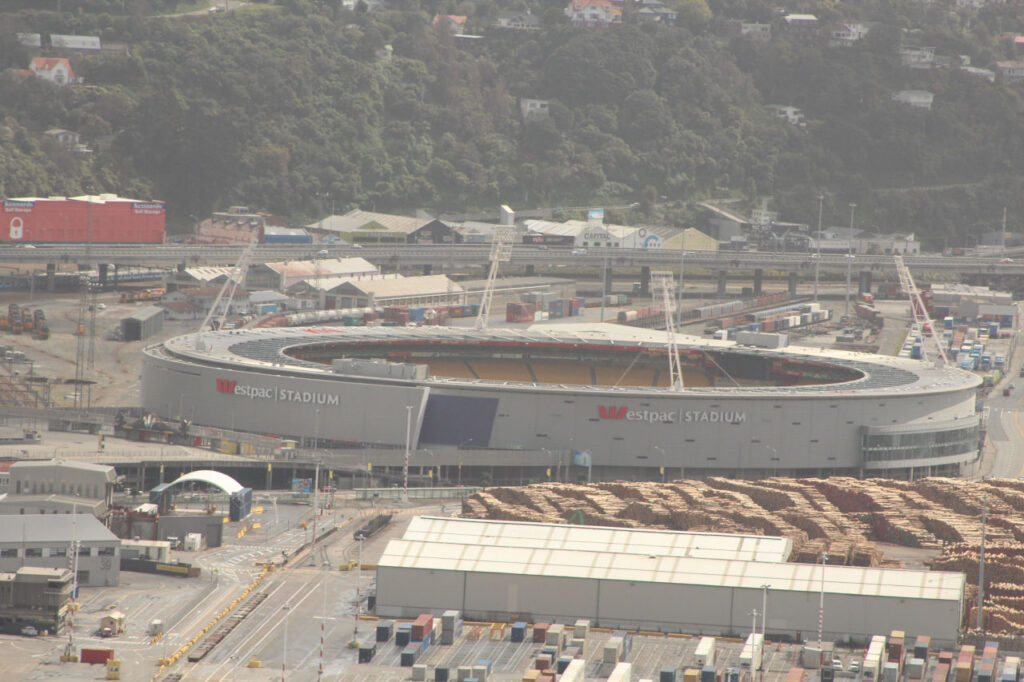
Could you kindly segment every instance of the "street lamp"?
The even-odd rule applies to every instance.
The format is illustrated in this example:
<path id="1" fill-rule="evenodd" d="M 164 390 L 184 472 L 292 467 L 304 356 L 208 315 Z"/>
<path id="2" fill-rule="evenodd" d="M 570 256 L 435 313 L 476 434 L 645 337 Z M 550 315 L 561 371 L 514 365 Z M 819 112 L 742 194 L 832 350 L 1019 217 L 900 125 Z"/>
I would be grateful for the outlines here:
<path id="1" fill-rule="evenodd" d="M 848 238 L 847 270 L 846 277 L 845 315 L 849 316 L 851 279 L 852 261 L 853 260 L 852 245 L 853 238 L 855 203 L 850 203 L 850 230 Z"/>
<path id="2" fill-rule="evenodd" d="M 772 586 L 769 584 L 764 584 L 761 586 L 763 593 L 763 598 L 761 615 L 762 619 L 762 623 L 761 632 L 762 636 L 760 658 L 759 666 L 760 672 L 760 680 L 763 682 L 764 678 L 764 649 L 766 645 L 766 617 L 767 597 L 768 589 Z"/>
<path id="3" fill-rule="evenodd" d="M 406 405 L 407 413 L 407 424 L 403 470 L 403 501 L 407 503 L 409 499 L 408 494 L 408 485 L 409 465 L 411 441 L 412 423 L 412 413 L 414 405 Z"/>

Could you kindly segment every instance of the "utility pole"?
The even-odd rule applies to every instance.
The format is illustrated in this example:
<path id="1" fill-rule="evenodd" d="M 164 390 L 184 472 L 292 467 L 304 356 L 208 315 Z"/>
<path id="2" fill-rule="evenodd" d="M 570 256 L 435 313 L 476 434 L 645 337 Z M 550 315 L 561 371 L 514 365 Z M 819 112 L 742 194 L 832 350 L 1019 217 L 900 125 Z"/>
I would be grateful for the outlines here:
<path id="1" fill-rule="evenodd" d="M 407 425 L 404 457 L 403 464 L 403 501 L 407 503 L 409 500 L 408 488 L 409 468 L 411 440 L 412 422 L 412 415 L 413 405 L 406 406 L 407 412 Z"/>
<path id="2" fill-rule="evenodd" d="M 316 566 L 317 561 L 316 556 L 316 544 L 317 522 L 319 507 L 319 470 L 320 464 L 317 460 L 315 469 L 314 484 L 313 517 L 312 520 L 312 537 L 310 545 L 311 566 Z"/>
<path id="3" fill-rule="evenodd" d="M 814 278 L 814 301 L 818 302 L 819 276 L 821 251 L 820 246 L 822 231 L 823 201 L 824 196 L 819 194 L 819 206 L 818 225 L 816 243 L 816 252 Z"/>
<path id="4" fill-rule="evenodd" d="M 762 640 L 761 652 L 759 665 L 760 673 L 760 682 L 764 682 L 764 649 L 766 645 L 766 619 L 767 597 L 768 590 L 770 587 L 769 583 L 762 585 L 763 596 L 761 616 L 762 620 L 761 628 Z"/>
<path id="5" fill-rule="evenodd" d="M 983 615 L 983 604 L 985 592 L 984 576 L 985 560 L 985 547 L 987 504 L 987 492 L 983 499 L 982 513 L 981 518 L 981 536 L 979 556 L 978 600 L 977 607 L 977 627 L 979 631 L 984 632 Z"/>

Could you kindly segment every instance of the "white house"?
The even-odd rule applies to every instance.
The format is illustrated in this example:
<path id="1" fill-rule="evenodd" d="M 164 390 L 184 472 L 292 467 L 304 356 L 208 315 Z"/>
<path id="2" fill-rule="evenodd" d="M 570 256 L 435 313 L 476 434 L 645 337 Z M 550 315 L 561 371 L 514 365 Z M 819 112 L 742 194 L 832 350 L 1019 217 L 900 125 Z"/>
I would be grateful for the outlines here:
<path id="1" fill-rule="evenodd" d="M 549 104 L 548 100 L 520 98 L 520 108 L 523 119 L 528 120 L 538 120 L 547 118 L 549 115 Z"/>
<path id="2" fill-rule="evenodd" d="M 792 125 L 802 127 L 806 126 L 805 118 L 802 110 L 796 107 L 785 105 L 769 104 L 764 107 L 768 112 Z"/>
<path id="3" fill-rule="evenodd" d="M 74 81 L 74 74 L 69 61 L 65 58 L 35 57 L 30 64 L 29 69 L 34 75 L 59 85 L 65 85 Z"/>
<path id="4" fill-rule="evenodd" d="M 612 0 L 571 0 L 564 13 L 569 17 L 573 24 L 586 25 L 617 24 L 621 22 L 622 11 Z"/>
<path id="5" fill-rule="evenodd" d="M 1019 79 L 1024 78 L 1024 61 L 1018 60 L 1013 60 L 1009 61 L 997 61 L 996 64 L 997 69 L 1002 76 L 1009 79 Z"/>
<path id="6" fill-rule="evenodd" d="M 864 39 L 870 31 L 870 25 L 860 22 L 842 22 L 835 27 L 831 33 L 829 45 L 832 47 L 848 47 Z"/>
<path id="7" fill-rule="evenodd" d="M 899 52 L 901 63 L 904 67 L 925 69 L 934 68 L 936 59 L 934 47 L 901 47 Z"/>
<path id="8" fill-rule="evenodd" d="M 770 41 L 771 37 L 771 25 L 763 23 L 742 22 L 740 29 L 741 35 L 757 41 L 766 42 Z"/>
<path id="9" fill-rule="evenodd" d="M 892 93 L 891 100 L 926 110 L 931 110 L 934 97 L 933 93 L 923 90 L 902 90 Z"/>

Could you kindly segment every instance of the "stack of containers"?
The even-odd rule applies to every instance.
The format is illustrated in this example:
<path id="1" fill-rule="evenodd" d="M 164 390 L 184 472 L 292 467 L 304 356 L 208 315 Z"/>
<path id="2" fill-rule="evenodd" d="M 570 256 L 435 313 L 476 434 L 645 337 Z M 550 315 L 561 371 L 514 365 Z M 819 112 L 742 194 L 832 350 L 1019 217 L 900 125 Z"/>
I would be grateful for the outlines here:
<path id="1" fill-rule="evenodd" d="M 464 682 L 472 677 L 472 666 L 458 666 L 456 670 L 456 682 Z"/>
<path id="2" fill-rule="evenodd" d="M 511 628 L 510 635 L 510 641 L 515 643 L 519 642 L 520 643 L 525 641 L 526 630 L 527 626 L 526 622 L 519 621 L 514 623 Z"/>
<path id="3" fill-rule="evenodd" d="M 413 682 L 425 682 L 426 676 L 427 666 L 424 664 L 416 664 L 412 666 L 412 678 Z"/>
<path id="4" fill-rule="evenodd" d="M 623 658 L 623 638 L 614 636 L 608 639 L 604 645 L 602 652 L 602 663 L 606 664 L 617 663 Z"/>
<path id="5" fill-rule="evenodd" d="M 554 647 L 556 655 L 561 652 L 562 648 L 566 645 L 568 633 L 563 624 L 552 624 L 548 629 L 545 639 L 546 646 Z"/>
<path id="6" fill-rule="evenodd" d="M 480 658 L 472 668 L 473 679 L 475 679 L 479 682 L 487 682 L 488 679 L 492 671 L 492 664 L 490 660 Z"/>
<path id="7" fill-rule="evenodd" d="M 580 651 L 582 653 L 587 635 L 590 628 L 590 621 L 585 619 L 580 619 L 575 622 L 573 629 L 573 634 L 571 644 L 573 647 L 577 647 Z"/>
<path id="8" fill-rule="evenodd" d="M 376 642 L 367 642 L 360 645 L 358 653 L 358 663 L 370 663 L 372 660 L 376 652 Z"/>
<path id="9" fill-rule="evenodd" d="M 919 658 L 915 656 L 911 658 L 907 664 L 907 672 L 908 682 L 914 681 L 919 682 L 922 680 L 925 673 L 925 659 Z"/>
<path id="10" fill-rule="evenodd" d="M 411 635 L 412 623 L 402 623 L 397 626 L 395 634 L 396 646 L 406 646 L 410 643 L 412 638 Z"/>
<path id="11" fill-rule="evenodd" d="M 932 682 L 948 682 L 951 668 L 952 656 L 952 652 L 940 652 L 938 662 L 933 670 L 931 678 Z"/>
<path id="12" fill-rule="evenodd" d="M 695 668 L 686 668 L 683 673 L 683 682 L 700 682 L 700 671 Z"/>
<path id="13" fill-rule="evenodd" d="M 878 679 L 881 672 L 882 662 L 882 658 L 885 653 L 885 647 L 886 637 L 879 635 L 874 635 L 870 643 L 864 661 L 863 674 L 866 679 Z"/>
<path id="14" fill-rule="evenodd" d="M 509 302 L 506 307 L 506 321 L 510 323 L 529 322 L 534 321 L 535 317 L 534 304 L 526 302 Z"/>
<path id="15" fill-rule="evenodd" d="M 900 682 L 900 667 L 896 662 L 886 661 L 884 665 L 881 678 L 883 682 Z"/>
<path id="16" fill-rule="evenodd" d="M 442 614 L 441 621 L 442 626 L 441 637 L 441 645 L 450 645 L 454 644 L 455 637 L 461 633 L 462 629 L 462 620 L 459 610 L 447 610 Z"/>
<path id="17" fill-rule="evenodd" d="M 678 682 L 678 669 L 674 667 L 663 667 L 660 672 L 659 677 L 659 682 Z"/>
<path id="18" fill-rule="evenodd" d="M 608 678 L 608 682 L 631 682 L 632 667 L 630 663 L 624 662 L 618 662 L 615 666 Z"/>
<path id="19" fill-rule="evenodd" d="M 995 676 L 995 670 L 996 660 L 998 656 L 998 643 L 993 641 L 987 641 L 983 649 L 981 660 L 978 666 L 977 677 L 977 682 L 991 682 Z"/>
<path id="20" fill-rule="evenodd" d="M 391 640 L 394 630 L 394 625 L 393 621 L 379 621 L 376 627 L 376 641 L 379 643 L 385 643 Z"/>
<path id="21" fill-rule="evenodd" d="M 1020 658 L 1013 656 L 1007 656 L 1004 662 L 1000 676 L 1000 682 L 1018 682 L 1020 669 Z"/>
<path id="22" fill-rule="evenodd" d="M 533 630 L 533 643 L 545 644 L 547 631 L 550 626 L 548 623 L 535 623 Z"/>
<path id="23" fill-rule="evenodd" d="M 435 669 L 435 673 L 434 678 L 435 682 L 448 682 L 449 678 L 449 668 L 446 666 L 436 666 Z"/>
<path id="24" fill-rule="evenodd" d="M 566 316 L 566 299 L 554 299 L 547 303 L 547 310 L 550 319 L 558 319 Z"/>
<path id="25" fill-rule="evenodd" d="M 974 645 L 961 645 L 955 666 L 955 682 L 972 682 L 975 649 Z"/>
<path id="26" fill-rule="evenodd" d="M 700 676 L 700 682 L 718 682 L 717 668 L 713 665 L 706 665 L 701 669 Z"/>
<path id="27" fill-rule="evenodd" d="M 927 659 L 930 652 L 930 636 L 924 635 L 919 635 L 915 641 L 913 652 L 915 658 Z"/>
<path id="28" fill-rule="evenodd" d="M 573 659 L 559 677 L 559 682 L 584 682 L 585 672 L 585 661 L 581 659 Z"/>

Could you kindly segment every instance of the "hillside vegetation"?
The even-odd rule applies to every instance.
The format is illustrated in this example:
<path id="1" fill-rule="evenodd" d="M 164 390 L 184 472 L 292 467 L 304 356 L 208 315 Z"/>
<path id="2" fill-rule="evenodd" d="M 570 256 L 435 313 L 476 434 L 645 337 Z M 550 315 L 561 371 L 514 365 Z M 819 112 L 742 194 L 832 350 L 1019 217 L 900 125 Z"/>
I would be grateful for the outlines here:
<path id="1" fill-rule="evenodd" d="M 38 79 L 0 78 L 0 196 L 109 192 L 165 200 L 174 221 L 239 203 L 301 221 L 354 207 L 393 211 L 548 206 L 640 204 L 626 219 L 679 223 L 690 219 L 693 201 L 727 195 L 751 201 L 770 194 L 783 219 L 817 224 L 818 195 L 825 193 L 825 224 L 847 224 L 850 202 L 857 202 L 858 227 L 916 231 L 937 246 L 965 244 L 982 231 L 996 228 L 1007 205 L 1013 229 L 1024 215 L 1021 86 L 998 77 L 995 83 L 956 68 L 912 69 L 900 66 L 899 45 L 928 45 L 957 64 L 963 54 L 977 67 L 1013 57 L 1012 43 L 1000 38 L 1019 21 L 1009 5 L 958 15 L 946 7 L 909 2 L 787 7 L 789 11 L 814 11 L 825 29 L 841 17 L 876 22 L 868 36 L 853 47 L 829 48 L 827 30 L 810 41 L 785 32 L 773 7 L 757 0 L 683 1 L 676 27 L 628 24 L 598 30 L 569 26 L 559 2 L 454 2 L 402 0 L 369 12 L 297 0 L 208 15 L 160 18 L 155 14 L 195 3 L 63 0 L 62 12 L 23 8 L 0 14 L 0 69 L 24 68 L 32 56 L 15 38 L 16 31 L 100 35 L 105 44 L 124 43 L 128 52 L 69 55 L 85 85 L 59 88 Z M 720 35 L 711 16 L 773 23 L 773 39 L 767 43 Z M 531 7 L 544 23 L 538 32 L 493 29 L 497 10 Z M 50 127 L 75 130 L 94 153 L 78 156 L 60 149 L 43 134 Z M 468 14 L 467 30 L 483 38 L 462 39 L 431 23 L 435 11 Z M 927 89 L 936 95 L 930 112 L 891 101 L 893 90 Z M 807 127 L 790 126 L 763 109 L 766 104 L 796 105 L 807 117 Z M 520 115 L 519 98 L 549 99 L 550 117 L 526 123 Z"/>

